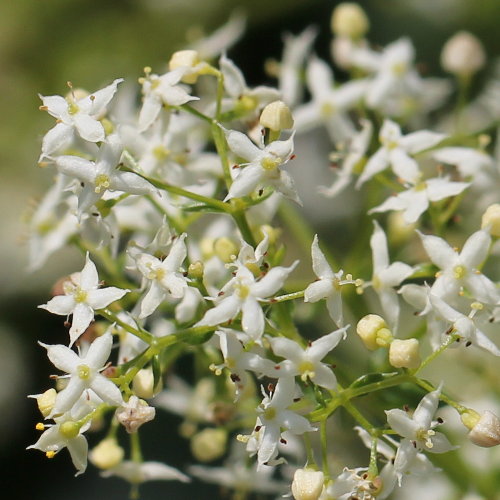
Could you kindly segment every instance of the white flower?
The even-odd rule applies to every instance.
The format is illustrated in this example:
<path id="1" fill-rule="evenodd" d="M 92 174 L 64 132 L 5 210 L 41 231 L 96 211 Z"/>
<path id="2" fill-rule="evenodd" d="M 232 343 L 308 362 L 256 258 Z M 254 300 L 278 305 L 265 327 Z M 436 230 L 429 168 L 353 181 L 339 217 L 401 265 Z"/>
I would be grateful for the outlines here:
<path id="1" fill-rule="evenodd" d="M 355 168 L 360 165 L 369 147 L 373 131 L 373 123 L 366 119 L 361 119 L 360 122 L 362 128 L 353 135 L 347 142 L 346 151 L 342 150 L 331 153 L 331 161 L 336 161 L 340 158 L 341 166 L 334 172 L 338 175 L 333 183 L 329 188 L 320 185 L 319 192 L 324 195 L 331 198 L 335 197 L 340 193 L 350 184 Z"/>
<path id="2" fill-rule="evenodd" d="M 47 457 L 51 458 L 62 449 L 67 448 L 71 456 L 72 461 L 77 471 L 76 476 L 85 472 L 87 466 L 88 444 L 86 439 L 82 434 L 90 427 L 90 421 L 81 426 L 72 415 L 70 411 L 56 419 L 56 423 L 48 427 L 40 437 L 36 443 L 26 449 L 37 449 L 46 453 Z"/>
<path id="3" fill-rule="evenodd" d="M 337 326 L 342 326 L 343 320 L 341 286 L 347 284 L 353 284 L 352 279 L 342 279 L 343 273 L 342 269 L 334 274 L 324 255 L 319 247 L 317 234 L 315 235 L 311 249 L 313 271 L 319 279 L 311 284 L 305 289 L 304 296 L 304 301 L 313 303 L 326 298 L 327 308 L 330 316 Z"/>
<path id="4" fill-rule="evenodd" d="M 437 313 L 447 321 L 452 323 L 452 333 L 458 334 L 461 340 L 465 341 L 466 345 L 474 345 L 492 353 L 496 356 L 500 356 L 500 350 L 479 328 L 474 318 L 477 309 L 472 309 L 471 313 L 467 316 L 456 310 L 440 298 L 432 293 L 429 293 L 429 299 L 432 306 Z"/>
<path id="5" fill-rule="evenodd" d="M 450 182 L 446 176 L 445 178 L 438 178 L 428 179 L 409 186 L 407 190 L 390 197 L 386 201 L 370 210 L 369 214 L 373 213 L 384 212 L 390 210 L 403 211 L 403 219 L 406 224 L 412 224 L 416 222 L 422 213 L 426 211 L 429 206 L 430 202 L 440 201 L 451 196 L 455 196 L 459 194 L 469 187 L 470 183 L 460 182 Z"/>
<path id="6" fill-rule="evenodd" d="M 275 459 L 277 454 L 277 449 L 282 433 L 282 429 L 288 430 L 294 434 L 301 434 L 315 430 L 306 418 L 297 414 L 292 411 L 287 409 L 293 402 L 295 395 L 295 382 L 293 377 L 284 377 L 279 379 L 271 397 L 266 395 L 257 410 L 259 414 L 256 426 L 256 433 L 259 434 L 257 458 L 260 465 L 265 465 L 270 461 Z"/>
<path id="7" fill-rule="evenodd" d="M 490 304 L 497 304 L 500 299 L 498 291 L 494 283 L 478 270 L 488 255 L 491 243 L 491 237 L 487 231 L 481 230 L 476 232 L 469 237 L 460 253 L 450 247 L 446 241 L 434 235 L 425 235 L 417 231 L 422 241 L 425 250 L 432 262 L 441 269 L 431 289 L 432 293 L 445 300 L 457 298 L 462 288 L 466 289 L 474 298 L 483 303 Z"/>
<path id="8" fill-rule="evenodd" d="M 117 135 L 111 135 L 106 142 L 102 144 L 95 162 L 76 156 L 60 156 L 55 159 L 55 163 L 57 170 L 72 179 L 78 179 L 81 183 L 83 188 L 79 196 L 78 211 L 80 215 L 90 209 L 96 202 L 100 200 L 106 191 L 120 191 L 131 194 L 149 194 L 155 192 L 155 188 L 148 182 L 133 172 L 123 172 L 118 169 L 120 159 L 122 152 L 122 145 Z"/>
<path id="9" fill-rule="evenodd" d="M 340 340 L 346 338 L 346 331 L 349 326 L 346 326 L 320 338 L 314 341 L 304 349 L 298 344 L 292 340 L 282 337 L 269 338 L 272 349 L 275 355 L 286 359 L 275 367 L 275 376 L 293 376 L 300 375 L 301 379 L 305 382 L 309 379 L 314 383 L 329 390 L 336 390 L 337 382 L 335 375 L 329 366 L 321 361 L 330 351 L 336 347 Z"/>
<path id="10" fill-rule="evenodd" d="M 394 288 L 413 273 L 413 268 L 410 266 L 401 262 L 395 262 L 389 265 L 389 257 L 387 245 L 387 239 L 383 230 L 375 220 L 374 223 L 374 231 L 370 240 L 373 258 L 373 273 L 371 285 L 378 294 L 384 312 L 394 333 L 397 327 L 399 312 L 399 302 L 397 294 Z"/>
<path id="11" fill-rule="evenodd" d="M 184 233 L 175 240 L 167 257 L 162 261 L 152 255 L 144 253 L 138 253 L 134 258 L 138 269 L 144 277 L 144 281 L 149 282 L 149 288 L 146 294 L 141 301 L 141 311 L 139 317 L 144 318 L 152 314 L 166 297 L 183 298 L 188 285 L 186 279 L 179 270 L 187 254 L 187 250 L 184 241 L 187 235 Z"/>
<path id="12" fill-rule="evenodd" d="M 328 65 L 317 57 L 313 57 L 309 62 L 306 73 L 308 87 L 312 95 L 312 101 L 297 108 L 294 113 L 295 124 L 298 131 L 306 130 L 320 124 L 325 125 L 332 140 L 341 141 L 351 138 L 355 131 L 352 123 L 346 112 L 363 97 L 367 87 L 367 80 L 352 81 L 335 88 L 332 72 Z"/>
<path id="13" fill-rule="evenodd" d="M 404 181 L 414 184 L 417 184 L 421 177 L 421 173 L 417 161 L 410 156 L 432 147 L 442 141 L 447 136 L 425 130 L 414 132 L 403 137 L 399 125 L 387 118 L 384 122 L 379 134 L 379 139 L 382 145 L 368 161 L 356 184 L 358 188 L 365 182 L 370 179 L 375 175 L 384 170 L 390 165 L 397 176 Z"/>
<path id="14" fill-rule="evenodd" d="M 94 311 L 105 308 L 111 303 L 123 297 L 129 290 L 119 288 L 115 287 L 99 288 L 99 280 L 95 264 L 91 261 L 88 253 L 87 253 L 85 266 L 81 272 L 73 274 L 70 279 L 64 282 L 63 287 L 65 295 L 59 295 L 54 297 L 47 303 L 39 306 L 39 308 L 45 309 L 52 313 L 66 316 L 73 315 L 72 324 L 69 332 L 70 336 L 70 346 L 82 335 L 94 318 Z"/>
<path id="15" fill-rule="evenodd" d="M 57 123 L 45 136 L 43 140 L 41 158 L 49 156 L 62 147 L 68 145 L 71 141 L 75 130 L 82 139 L 94 143 L 104 141 L 105 137 L 105 131 L 99 119 L 104 113 L 107 105 L 115 94 L 118 85 L 124 79 L 116 79 L 112 84 L 98 91 L 77 100 L 72 91 L 66 99 L 60 96 L 40 96 L 43 103 L 42 108 L 57 119 Z"/>
<path id="16" fill-rule="evenodd" d="M 190 478 L 178 470 L 160 462 L 152 461 L 142 462 L 124 461 L 116 466 L 100 473 L 104 477 L 117 476 L 133 484 L 139 484 L 147 481 L 162 480 L 177 480 L 183 482 L 190 482 Z"/>
<path id="17" fill-rule="evenodd" d="M 273 141 L 262 149 L 258 147 L 243 133 L 236 131 L 225 131 L 228 145 L 232 152 L 238 156 L 248 161 L 238 174 L 230 187 L 225 200 L 248 195 L 254 191 L 259 185 L 270 185 L 287 197 L 300 204 L 293 180 L 289 173 L 280 168 L 289 161 L 293 153 L 293 135 L 285 141 Z"/>
<path id="18" fill-rule="evenodd" d="M 85 356 L 80 356 L 64 345 L 53 345 L 39 344 L 47 349 L 47 353 L 50 360 L 58 369 L 70 375 L 70 379 L 66 387 L 57 394 L 56 401 L 51 414 L 56 416 L 71 410 L 81 397 L 84 391 L 91 389 L 104 401 L 113 406 L 123 406 L 123 401 L 120 390 L 112 381 L 99 373 L 104 368 L 111 351 L 113 339 L 112 334 L 106 333 L 92 342 Z"/>
<path id="19" fill-rule="evenodd" d="M 125 403 L 115 411 L 115 417 L 125 428 L 128 433 L 132 433 L 137 432 L 138 428 L 145 423 L 154 419 L 155 415 L 155 408 L 148 405 L 147 402 L 134 395 L 131 395 L 127 403 Z"/>
<path id="20" fill-rule="evenodd" d="M 429 393 L 422 399 L 411 417 L 405 411 L 398 409 L 394 409 L 386 411 L 388 425 L 400 435 L 405 438 L 402 442 L 398 451 L 395 463 L 395 468 L 399 471 L 408 470 L 415 459 L 419 451 L 423 450 L 434 453 L 443 453 L 454 449 L 444 434 L 433 430 L 437 423 L 432 421 L 433 416 L 437 409 L 440 395 L 440 388 Z"/>
<path id="21" fill-rule="evenodd" d="M 492 174 L 495 167 L 495 164 L 493 158 L 483 151 L 465 147 L 447 147 L 438 149 L 432 153 L 432 157 L 437 161 L 456 166 L 462 177 L 466 178 L 470 177 L 475 178 L 479 173 L 490 171 Z"/>
<path id="22" fill-rule="evenodd" d="M 263 277 L 257 281 L 251 271 L 243 265 L 239 265 L 234 277 L 224 286 L 219 295 L 221 299 L 214 308 L 208 310 L 196 326 L 215 326 L 234 318 L 241 310 L 242 314 L 241 322 L 243 331 L 253 340 L 259 340 L 264 330 L 265 317 L 259 302 L 276 293 L 283 285 L 288 276 L 298 264 L 298 260 L 289 267 L 278 266 L 273 268 Z"/>
<path id="23" fill-rule="evenodd" d="M 141 81 L 143 86 L 142 90 L 144 95 L 143 105 L 140 112 L 139 121 L 139 130 L 143 131 L 150 127 L 159 115 L 163 105 L 178 106 L 193 100 L 198 100 L 198 97 L 190 96 L 183 85 L 179 83 L 186 72 L 186 68 L 179 68 L 159 76 L 146 71 L 146 75 Z"/>

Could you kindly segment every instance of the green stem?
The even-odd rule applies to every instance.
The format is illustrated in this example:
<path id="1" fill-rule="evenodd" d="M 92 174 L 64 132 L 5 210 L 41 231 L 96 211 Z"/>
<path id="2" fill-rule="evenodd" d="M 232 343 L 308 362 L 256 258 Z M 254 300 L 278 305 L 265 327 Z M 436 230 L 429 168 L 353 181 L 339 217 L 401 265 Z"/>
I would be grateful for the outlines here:
<path id="1" fill-rule="evenodd" d="M 271 304 L 275 303 L 286 302 L 284 301 L 294 300 L 299 298 L 303 298 L 305 290 L 300 291 L 286 294 L 272 298 L 270 301 Z"/>
<path id="2" fill-rule="evenodd" d="M 326 480 L 330 478 L 330 473 L 328 463 L 328 457 L 327 434 L 327 419 L 323 419 L 320 423 L 320 437 L 321 441 L 322 463 L 322 468 L 325 479 Z"/>
<path id="3" fill-rule="evenodd" d="M 428 365 L 431 362 L 436 358 L 443 352 L 460 337 L 456 334 L 450 334 L 445 341 L 437 350 L 433 352 L 421 363 L 419 367 L 414 370 L 411 375 L 415 375 Z"/>
<path id="4" fill-rule="evenodd" d="M 115 323 L 121 327 L 128 332 L 134 335 L 142 340 L 146 343 L 150 345 L 155 338 L 153 335 L 146 331 L 137 329 L 132 326 L 121 320 L 118 316 L 108 309 L 103 309 L 96 311 L 102 316 L 112 323 Z"/>

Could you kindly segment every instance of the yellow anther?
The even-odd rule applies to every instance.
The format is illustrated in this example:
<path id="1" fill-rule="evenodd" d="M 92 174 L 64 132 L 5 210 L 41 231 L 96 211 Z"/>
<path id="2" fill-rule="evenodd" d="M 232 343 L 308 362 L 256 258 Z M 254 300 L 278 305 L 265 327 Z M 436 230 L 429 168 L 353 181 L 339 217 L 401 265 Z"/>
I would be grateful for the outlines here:
<path id="1" fill-rule="evenodd" d="M 84 380 L 88 380 L 90 377 L 91 371 L 89 367 L 90 366 L 84 365 L 82 364 L 77 367 L 77 374 L 80 379 Z"/>
<path id="2" fill-rule="evenodd" d="M 87 298 L 87 292 L 78 288 L 74 291 L 73 296 L 75 302 L 80 303 L 86 302 Z"/>
<path id="3" fill-rule="evenodd" d="M 96 176 L 95 181 L 95 191 L 96 193 L 100 193 L 103 189 L 105 190 L 109 188 L 110 186 L 110 180 L 108 176 L 104 174 L 100 174 Z"/>
<path id="4" fill-rule="evenodd" d="M 40 431 L 44 431 L 45 429 L 45 427 L 43 423 L 37 423 L 35 427 L 36 429 L 36 430 Z"/>
<path id="5" fill-rule="evenodd" d="M 54 458 L 54 457 L 56 453 L 55 451 L 47 451 L 46 453 L 46 457 L 50 459 Z"/>
<path id="6" fill-rule="evenodd" d="M 249 436 L 240 434 L 239 433 L 236 437 L 237 441 L 244 443 L 248 443 L 249 440 Z"/>
<path id="7" fill-rule="evenodd" d="M 466 274 L 467 273 L 467 269 L 462 265 L 458 265 L 453 268 L 453 276 L 455 279 L 459 279 L 463 278 Z"/>
<path id="8" fill-rule="evenodd" d="M 471 304 L 471 308 L 475 310 L 481 310 L 485 307 L 484 306 L 482 303 L 478 302 L 474 302 Z"/>
<path id="9" fill-rule="evenodd" d="M 282 159 L 278 157 L 274 157 L 274 158 L 268 156 L 268 157 L 263 158 L 261 161 L 261 165 L 264 170 L 266 170 L 270 171 L 276 169 L 282 163 Z"/>

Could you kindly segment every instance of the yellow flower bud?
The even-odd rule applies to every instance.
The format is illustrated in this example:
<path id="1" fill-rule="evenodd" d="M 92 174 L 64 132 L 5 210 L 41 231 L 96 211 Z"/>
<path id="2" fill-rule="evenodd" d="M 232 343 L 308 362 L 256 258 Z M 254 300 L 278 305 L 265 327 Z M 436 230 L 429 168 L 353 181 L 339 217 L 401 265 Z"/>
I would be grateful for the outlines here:
<path id="1" fill-rule="evenodd" d="M 51 412 L 54 406 L 57 394 L 55 389 L 51 388 L 46 391 L 42 394 L 36 396 L 37 403 L 39 410 L 44 417 L 47 417 Z"/>
<path id="2" fill-rule="evenodd" d="M 488 230 L 491 235 L 495 237 L 500 237 L 500 204 L 492 204 L 487 208 L 482 217 L 482 221 L 481 228 Z"/>
<path id="3" fill-rule="evenodd" d="M 265 106 L 260 116 L 260 124 L 264 127 L 274 131 L 279 131 L 285 129 L 291 129 L 294 124 L 293 116 L 288 106 L 282 101 L 275 101 Z"/>
<path id="4" fill-rule="evenodd" d="M 227 441 L 227 432 L 223 429 L 206 428 L 193 436 L 190 444 L 192 453 L 196 459 L 202 462 L 210 462 L 219 458 L 225 453 Z"/>
<path id="5" fill-rule="evenodd" d="M 291 490 L 295 500 L 318 500 L 323 489 L 324 481 L 324 476 L 323 472 L 310 469 L 296 469 L 291 487 Z"/>
<path id="6" fill-rule="evenodd" d="M 367 32 L 369 28 L 369 21 L 363 9 L 358 4 L 349 2 L 345 2 L 340 4 L 334 9 L 331 20 L 331 28 L 333 33 L 338 36 L 354 39 L 362 38 Z"/>
<path id="7" fill-rule="evenodd" d="M 90 451 L 89 456 L 90 461 L 97 467 L 104 470 L 114 467 L 121 463 L 124 457 L 124 449 L 120 446 L 118 444 L 115 438 L 106 438 Z"/>
<path id="8" fill-rule="evenodd" d="M 392 366 L 398 368 L 406 368 L 413 369 L 418 367 L 421 362 L 419 351 L 419 341 L 414 338 L 402 340 L 400 339 L 394 339 L 391 344 L 389 350 L 389 361 Z"/>
<path id="9" fill-rule="evenodd" d="M 233 241 L 226 237 L 221 237 L 216 240 L 214 244 L 214 252 L 223 262 L 227 263 L 231 263 L 238 254 L 238 249 Z"/>
<path id="10" fill-rule="evenodd" d="M 392 339 L 392 334 L 385 321 L 380 315 L 370 314 L 365 316 L 358 322 L 356 331 L 367 349 L 371 350 L 375 350 L 380 347 L 386 347 Z"/>
<path id="11" fill-rule="evenodd" d="M 174 53 L 171 57 L 169 64 L 169 68 L 171 71 L 181 67 L 188 68 L 195 68 L 200 62 L 199 56 L 197 51 L 193 50 L 182 50 Z M 196 82 L 199 75 L 198 71 L 188 71 L 181 80 L 185 83 L 189 84 L 193 84 Z"/>
<path id="12" fill-rule="evenodd" d="M 141 369 L 136 375 L 133 380 L 133 390 L 136 395 L 140 398 L 148 399 L 153 397 L 155 395 L 161 390 L 163 385 L 161 379 L 158 382 L 156 387 L 153 387 L 154 381 L 154 377 L 152 369 L 148 368 L 146 369 Z"/>
<path id="13" fill-rule="evenodd" d="M 188 270 L 188 275 L 190 278 L 197 279 L 202 279 L 203 277 L 204 269 L 204 265 L 202 261 L 197 261 L 195 262 L 190 264 Z"/>

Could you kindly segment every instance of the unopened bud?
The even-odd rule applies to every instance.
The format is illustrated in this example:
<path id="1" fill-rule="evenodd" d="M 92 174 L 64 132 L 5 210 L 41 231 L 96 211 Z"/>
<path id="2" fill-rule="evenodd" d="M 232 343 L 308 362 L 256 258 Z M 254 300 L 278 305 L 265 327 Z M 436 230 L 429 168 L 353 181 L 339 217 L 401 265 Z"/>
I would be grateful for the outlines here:
<path id="1" fill-rule="evenodd" d="M 196 459 L 202 462 L 210 462 L 223 456 L 226 450 L 227 440 L 227 432 L 223 429 L 206 428 L 192 437 L 190 445 L 191 445 L 191 451 Z"/>
<path id="2" fill-rule="evenodd" d="M 339 4 L 334 10 L 331 19 L 331 28 L 333 33 L 338 36 L 354 39 L 362 38 L 367 32 L 369 28 L 369 21 L 363 9 L 358 4 L 349 2 Z"/>
<path id="3" fill-rule="evenodd" d="M 481 447 L 491 447 L 500 444 L 500 420 L 496 415 L 489 411 L 485 411 L 480 417 L 470 431 L 468 436 L 471 442 Z"/>
<path id="4" fill-rule="evenodd" d="M 444 46 L 441 53 L 441 66 L 447 71 L 454 74 L 464 76 L 469 76 L 475 73 L 484 66 L 486 58 L 482 44 L 475 36 L 468 32 L 464 31 L 460 31 L 447 41 Z"/>
<path id="5" fill-rule="evenodd" d="M 363 317 L 357 324 L 357 332 L 367 349 L 371 350 L 375 350 L 380 347 L 387 347 L 392 340 L 392 334 L 385 321 L 380 315 L 370 314 Z"/>
<path id="6" fill-rule="evenodd" d="M 193 50 L 182 50 L 174 53 L 171 57 L 169 64 L 169 68 L 171 71 L 180 68 L 189 68 L 194 69 L 200 62 L 199 55 L 197 51 Z M 199 75 L 198 71 L 191 71 L 187 70 L 186 74 L 182 77 L 181 81 L 188 84 L 193 84 L 196 82 Z"/>
<path id="7" fill-rule="evenodd" d="M 159 392 L 162 388 L 162 380 L 160 379 L 155 387 L 153 387 L 154 381 L 154 375 L 152 369 L 148 368 L 144 369 L 141 369 L 136 375 L 133 380 L 133 390 L 136 395 L 141 398 L 147 399 L 151 398 Z"/>
<path id="8" fill-rule="evenodd" d="M 316 500 L 320 498 L 324 483 L 324 476 L 323 472 L 310 469 L 296 469 L 291 487 L 291 490 L 295 500 Z"/>
<path id="9" fill-rule="evenodd" d="M 389 350 L 389 363 L 396 368 L 406 368 L 413 369 L 418 367 L 421 362 L 419 351 L 419 341 L 414 338 L 402 340 L 400 339 L 394 339 L 391 343 Z"/>
<path id="10" fill-rule="evenodd" d="M 495 237 L 500 237 L 500 204 L 492 204 L 487 208 L 482 217 L 482 223 L 481 225 L 482 229 L 488 230 L 491 235 Z"/>
<path id="11" fill-rule="evenodd" d="M 190 278 L 197 279 L 202 279 L 203 277 L 204 269 L 204 265 L 202 261 L 197 261 L 195 262 L 190 264 L 188 270 L 188 275 Z"/>
<path id="12" fill-rule="evenodd" d="M 238 254 L 238 249 L 234 242 L 230 239 L 226 237 L 221 237 L 216 240 L 214 244 L 214 252 L 223 262 L 227 263 L 231 263 Z"/>
<path id="13" fill-rule="evenodd" d="M 55 389 L 52 388 L 39 395 L 35 396 L 37 401 L 38 408 L 42 415 L 46 417 L 51 413 L 55 403 L 57 393 Z"/>
<path id="14" fill-rule="evenodd" d="M 124 449 L 120 446 L 118 444 L 115 438 L 106 438 L 100 442 L 97 446 L 90 451 L 89 456 L 90 461 L 97 467 L 104 470 L 112 468 L 121 463 L 124 457 Z"/>
<path id="15" fill-rule="evenodd" d="M 260 124 L 264 127 L 274 131 L 279 131 L 285 129 L 291 129 L 294 124 L 293 116 L 288 106 L 282 101 L 275 101 L 265 106 L 260 116 Z"/>
<path id="16" fill-rule="evenodd" d="M 128 433 L 133 433 L 137 431 L 139 427 L 145 423 L 154 419 L 155 415 L 155 408 L 148 405 L 146 401 L 140 399 L 134 395 L 130 397 L 129 401 L 115 411 L 115 416 L 119 422 L 123 425 Z"/>

